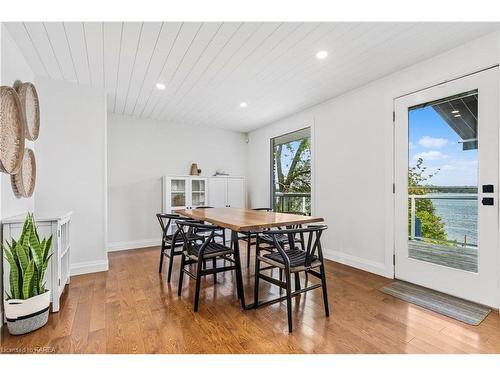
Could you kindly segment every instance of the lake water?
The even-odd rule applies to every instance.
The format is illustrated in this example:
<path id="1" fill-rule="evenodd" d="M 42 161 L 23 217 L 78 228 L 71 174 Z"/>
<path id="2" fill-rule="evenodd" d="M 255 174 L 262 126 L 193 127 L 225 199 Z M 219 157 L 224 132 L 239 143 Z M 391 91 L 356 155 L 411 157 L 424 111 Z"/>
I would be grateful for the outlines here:
<path id="1" fill-rule="evenodd" d="M 449 240 L 455 240 L 459 242 L 464 242 L 465 235 L 467 238 L 467 243 L 475 245 L 477 244 L 477 227 L 478 209 L 477 194 L 473 194 L 435 193 L 427 194 L 429 196 L 436 195 L 450 197 L 455 196 L 460 197 L 468 196 L 477 198 L 472 200 L 460 199 L 431 199 L 436 210 L 436 214 L 441 218 L 445 225 L 445 229 Z"/>

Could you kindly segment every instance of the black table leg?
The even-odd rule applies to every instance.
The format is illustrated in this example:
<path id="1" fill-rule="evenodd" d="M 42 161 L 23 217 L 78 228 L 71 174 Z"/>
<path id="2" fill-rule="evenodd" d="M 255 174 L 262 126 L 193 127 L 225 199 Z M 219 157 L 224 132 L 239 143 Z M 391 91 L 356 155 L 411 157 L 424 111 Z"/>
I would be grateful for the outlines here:
<path id="1" fill-rule="evenodd" d="M 246 310 L 254 308 L 254 304 L 246 305 L 245 300 L 244 292 L 244 288 L 242 274 L 241 260 L 240 256 L 239 243 L 238 232 L 231 230 L 231 242 L 233 246 L 235 260 L 237 267 L 236 271 L 237 283 L 238 298 L 240 298 L 242 308 Z"/>

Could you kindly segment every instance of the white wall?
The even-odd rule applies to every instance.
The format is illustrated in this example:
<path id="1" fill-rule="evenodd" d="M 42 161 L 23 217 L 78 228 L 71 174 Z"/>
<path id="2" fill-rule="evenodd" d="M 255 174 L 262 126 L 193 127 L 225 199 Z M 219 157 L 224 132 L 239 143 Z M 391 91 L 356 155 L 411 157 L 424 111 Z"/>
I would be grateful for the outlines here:
<path id="1" fill-rule="evenodd" d="M 13 86 L 15 80 L 34 82 L 34 74 L 4 25 L 1 25 L 1 66 L 0 81 L 1 85 Z M 0 173 L 0 219 L 21 214 L 28 212 L 33 212 L 34 208 L 34 198 L 16 198 L 11 187 L 11 176 L 4 173 Z M 34 142 L 26 141 L 26 146 L 35 150 Z"/>
<path id="2" fill-rule="evenodd" d="M 71 231 L 71 273 L 76 274 L 108 270 L 108 264 L 106 251 L 107 195 L 106 139 L 107 131 L 106 99 L 104 91 L 45 78 L 37 77 L 36 82 L 41 108 L 41 130 L 37 145 L 37 187 L 35 193 L 35 207 L 37 215 L 72 212 Z"/>
<path id="3" fill-rule="evenodd" d="M 202 170 L 202 175 L 210 176 L 219 168 L 233 175 L 246 175 L 246 146 L 244 134 L 225 130 L 195 126 L 186 126 L 110 114 L 108 120 L 109 239 L 109 249 L 114 250 L 155 245 L 160 241 L 159 229 L 155 214 L 161 211 L 161 176 L 171 174 L 188 175 L 191 163 L 196 162 Z"/>
<path id="4" fill-rule="evenodd" d="M 325 218 L 330 227 L 325 236 L 324 247 L 329 258 L 363 269 L 389 277 L 393 276 L 392 254 L 393 250 L 393 196 L 392 192 L 393 172 L 393 126 L 392 121 L 393 99 L 404 94 L 497 64 L 499 60 L 499 34 L 494 33 L 348 93 L 287 118 L 249 133 L 248 166 L 249 206 L 269 206 L 270 172 L 269 138 L 313 124 L 313 196 L 314 214 Z"/>

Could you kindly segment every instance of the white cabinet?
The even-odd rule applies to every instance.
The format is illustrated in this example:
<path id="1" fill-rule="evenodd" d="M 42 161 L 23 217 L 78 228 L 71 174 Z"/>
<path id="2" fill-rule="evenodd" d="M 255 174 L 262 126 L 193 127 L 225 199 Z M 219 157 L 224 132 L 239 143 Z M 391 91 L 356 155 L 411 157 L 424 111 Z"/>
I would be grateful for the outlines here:
<path id="1" fill-rule="evenodd" d="M 245 208 L 246 206 L 245 179 L 242 177 L 236 177 L 218 176 L 209 178 L 209 187 L 208 191 L 209 195 L 209 205 L 215 207 L 222 207 Z"/>
<path id="2" fill-rule="evenodd" d="M 207 178 L 195 176 L 163 176 L 163 192 L 162 203 L 163 212 L 170 213 L 176 209 L 195 208 L 198 206 L 204 206 L 208 205 L 207 185 Z"/>
<path id="3" fill-rule="evenodd" d="M 229 207 L 240 208 L 246 208 L 245 185 L 245 180 L 241 178 L 227 178 L 227 201 Z"/>
<path id="4" fill-rule="evenodd" d="M 60 297 L 64 290 L 65 285 L 70 283 L 70 224 L 71 212 L 62 215 L 50 216 L 45 215 L 43 216 L 35 214 L 36 227 L 41 238 L 53 235 L 51 251 L 52 255 L 45 274 L 46 288 L 51 291 L 52 312 L 59 312 L 60 303 L 59 305 Z M 2 219 L 3 231 L 3 240 L 18 239 L 22 231 L 25 215 Z M 9 290 L 9 266 L 8 262 L 3 262 L 3 280 L 4 290 Z"/>
<path id="5" fill-rule="evenodd" d="M 164 213 L 172 213 L 175 209 L 194 208 L 201 206 L 224 207 L 242 208 L 246 208 L 246 187 L 244 177 L 222 176 L 207 177 L 193 176 L 163 176 L 162 181 L 162 209 Z"/>

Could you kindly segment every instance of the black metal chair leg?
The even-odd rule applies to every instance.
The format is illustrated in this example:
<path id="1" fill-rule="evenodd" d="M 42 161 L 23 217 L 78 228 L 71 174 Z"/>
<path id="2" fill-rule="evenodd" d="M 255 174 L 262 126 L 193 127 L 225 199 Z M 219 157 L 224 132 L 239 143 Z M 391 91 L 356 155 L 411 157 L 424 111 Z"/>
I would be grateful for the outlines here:
<path id="1" fill-rule="evenodd" d="M 295 291 L 297 291 L 301 289 L 300 276 L 298 272 L 295 272 L 294 275 L 295 287 Z"/>
<path id="2" fill-rule="evenodd" d="M 174 254 L 175 248 L 174 244 L 171 244 L 170 247 L 169 263 L 168 268 L 167 282 L 170 283 L 174 260 Z"/>
<path id="3" fill-rule="evenodd" d="M 159 269 L 159 273 L 163 272 L 162 271 L 163 262 L 164 256 L 165 244 L 164 240 L 162 240 L 161 249 L 160 260 Z"/>
<path id="4" fill-rule="evenodd" d="M 329 314 L 329 309 L 327 291 L 327 285 L 326 283 L 325 268 L 323 264 L 320 268 L 321 276 L 322 288 L 324 304 L 325 314 L 328 318 Z"/>
<path id="5" fill-rule="evenodd" d="M 180 273 L 178 287 L 178 296 L 181 296 L 183 279 L 185 263 L 185 255 L 183 254 L 182 253 L 181 258 Z"/>
<path id="6" fill-rule="evenodd" d="M 202 265 L 207 262 L 200 260 L 199 258 L 197 265 L 196 277 L 196 281 L 194 305 L 194 312 L 198 311 L 199 302 L 199 298 L 201 282 L 201 277 Z"/>
<path id="7" fill-rule="evenodd" d="M 250 264 L 250 260 L 251 244 L 251 235 L 249 232 L 248 236 L 247 251 L 247 268 L 248 268 Z"/>
<path id="8" fill-rule="evenodd" d="M 286 291 L 287 309 L 288 323 L 289 333 L 291 333 L 293 329 L 292 317 L 291 294 L 291 274 L 289 270 L 285 270 L 286 286 Z"/>

